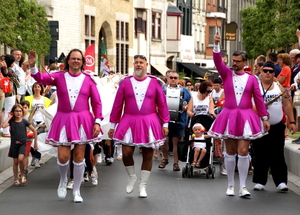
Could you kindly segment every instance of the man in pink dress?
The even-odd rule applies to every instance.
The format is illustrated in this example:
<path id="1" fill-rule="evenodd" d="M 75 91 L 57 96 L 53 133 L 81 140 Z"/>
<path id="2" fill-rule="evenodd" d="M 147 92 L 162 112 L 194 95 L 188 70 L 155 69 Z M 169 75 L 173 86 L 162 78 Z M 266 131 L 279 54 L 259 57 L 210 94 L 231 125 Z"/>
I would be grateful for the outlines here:
<path id="1" fill-rule="evenodd" d="M 228 182 L 228 187 L 226 193 L 227 196 L 234 196 L 234 175 L 236 164 L 236 154 L 238 154 L 238 166 L 240 184 L 239 197 L 249 197 L 250 195 L 246 187 L 246 181 L 248 172 L 250 157 L 248 152 L 250 141 L 264 136 L 270 127 L 267 110 L 261 95 L 257 79 L 253 75 L 243 72 L 247 62 L 247 56 L 245 52 L 237 51 L 233 53 L 232 60 L 232 69 L 229 69 L 222 61 L 222 57 L 219 43 L 221 39 L 220 35 L 217 33 L 214 37 L 214 50 L 213 57 L 215 65 L 224 83 L 225 103 L 222 111 L 218 116 L 212 125 L 208 133 L 212 137 L 218 139 L 225 139 L 226 151 L 224 161 L 227 172 Z M 257 113 L 252 109 L 252 97 L 256 105 Z"/>
<path id="2" fill-rule="evenodd" d="M 73 161 L 74 167 L 74 177 L 73 200 L 76 204 L 82 202 L 83 200 L 80 194 L 80 187 L 85 168 L 84 152 L 87 143 L 95 143 L 100 141 L 100 136 L 101 132 L 100 123 L 103 118 L 102 113 L 102 106 L 99 93 L 95 83 L 90 75 L 83 72 L 84 68 L 85 60 L 81 51 L 73 48 L 67 56 L 65 62 L 65 70 L 51 74 L 40 73 L 35 66 L 36 60 L 36 55 L 35 51 L 30 51 L 28 60 L 31 68 L 31 73 L 35 80 L 44 85 L 51 85 L 57 87 L 58 105 L 57 112 L 52 121 L 51 126 L 46 139 L 46 143 L 58 147 L 58 157 L 57 162 L 60 175 L 60 181 L 57 193 L 59 198 L 65 198 L 67 193 L 66 187 L 67 185 L 67 175 L 71 150 L 71 145 L 74 145 Z M 90 107 L 89 100 L 93 110 L 93 115 L 90 111 Z"/>
<path id="3" fill-rule="evenodd" d="M 168 133 L 168 123 L 170 118 L 165 96 L 161 86 L 164 84 L 160 79 L 146 74 L 148 64 L 145 56 L 141 55 L 134 55 L 134 75 L 125 77 L 124 79 L 120 81 L 119 86 L 110 116 L 111 128 L 108 133 L 109 137 L 114 139 L 116 145 L 122 144 L 123 162 L 129 178 L 128 184 L 125 191 L 129 194 L 133 191 L 135 182 L 137 178 L 135 171 L 133 156 L 135 146 L 141 147 L 142 151 L 143 160 L 141 168 L 141 174 L 139 188 L 139 197 L 143 198 L 147 198 L 146 186 L 152 167 L 153 149 L 159 149 L 160 146 L 164 144 L 164 140 Z"/>

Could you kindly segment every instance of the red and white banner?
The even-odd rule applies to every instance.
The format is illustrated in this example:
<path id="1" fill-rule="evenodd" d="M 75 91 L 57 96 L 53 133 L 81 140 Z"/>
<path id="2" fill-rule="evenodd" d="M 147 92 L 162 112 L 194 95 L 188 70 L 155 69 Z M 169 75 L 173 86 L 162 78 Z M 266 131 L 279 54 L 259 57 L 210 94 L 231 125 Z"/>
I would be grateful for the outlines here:
<path id="1" fill-rule="evenodd" d="M 85 72 L 90 73 L 94 73 L 95 71 L 95 44 L 90 45 L 86 50 L 85 55 L 86 64 L 84 68 Z"/>

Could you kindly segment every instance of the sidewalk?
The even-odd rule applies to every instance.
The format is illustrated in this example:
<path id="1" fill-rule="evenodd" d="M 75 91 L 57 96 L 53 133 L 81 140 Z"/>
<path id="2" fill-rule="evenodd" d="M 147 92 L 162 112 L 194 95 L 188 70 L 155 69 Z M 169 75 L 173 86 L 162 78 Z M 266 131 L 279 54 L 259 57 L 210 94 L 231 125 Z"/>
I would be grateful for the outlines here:
<path id="1" fill-rule="evenodd" d="M 13 159 L 7 156 L 10 144 L 10 138 L 1 137 L 2 141 L 0 143 L 0 164 L 1 169 L 0 169 L 0 194 L 14 183 L 13 176 L 13 172 L 12 167 Z M 46 154 L 42 154 L 42 158 L 41 159 L 42 163 L 46 163 L 52 156 Z M 29 166 L 28 169 L 29 173 L 36 169 L 33 167 Z M 29 156 L 29 165 L 31 162 L 31 156 Z M 1 173 L 1 170 L 2 169 L 4 168 L 4 169 Z M 43 168 L 43 165 L 40 167 Z M 4 167 L 8 166 L 7 168 Z"/>

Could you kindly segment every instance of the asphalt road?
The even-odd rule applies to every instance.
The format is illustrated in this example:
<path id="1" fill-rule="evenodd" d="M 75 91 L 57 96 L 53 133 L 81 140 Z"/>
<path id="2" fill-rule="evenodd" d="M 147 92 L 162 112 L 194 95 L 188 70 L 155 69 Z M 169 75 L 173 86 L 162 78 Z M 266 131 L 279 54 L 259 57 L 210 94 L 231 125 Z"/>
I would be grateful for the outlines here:
<path id="1" fill-rule="evenodd" d="M 216 163 L 216 179 L 206 179 L 205 175 L 198 175 L 192 178 L 181 178 L 181 172 L 173 172 L 171 163 L 163 170 L 157 168 L 160 160 L 154 160 L 153 169 L 147 188 L 148 198 L 142 199 L 138 197 L 138 182 L 132 194 L 126 194 L 125 189 L 127 182 L 127 176 L 124 168 L 122 162 L 116 160 L 110 167 L 103 164 L 98 164 L 99 183 L 98 186 L 94 186 L 89 182 L 83 184 L 81 188 L 81 193 L 84 200 L 83 203 L 72 203 L 72 191 L 68 191 L 67 197 L 62 200 L 58 198 L 56 192 L 59 181 L 59 177 L 55 158 L 51 158 L 40 168 L 33 171 L 29 174 L 27 186 L 17 187 L 13 185 L 0 194 L 0 215 L 12 215 L 10 214 L 33 215 L 37 214 L 46 215 L 58 215 L 63 214 L 82 215 L 84 214 L 93 215 L 183 215 L 198 214 L 205 215 L 230 215 L 240 214 L 247 215 L 269 215 L 300 215 L 300 197 L 292 191 L 285 193 L 278 193 L 270 177 L 270 179 L 265 191 L 252 191 L 253 185 L 251 175 L 247 181 L 247 185 L 252 195 L 250 199 L 243 199 L 238 197 L 238 186 L 236 188 L 236 196 L 228 198 L 225 194 L 227 183 L 227 178 L 219 174 L 219 169 Z M 140 169 L 141 159 L 141 155 L 136 151 L 135 155 L 136 165 L 136 170 Z M 236 184 L 238 185 L 238 175 L 236 175 Z M 183 167 L 184 163 L 179 164 Z"/>

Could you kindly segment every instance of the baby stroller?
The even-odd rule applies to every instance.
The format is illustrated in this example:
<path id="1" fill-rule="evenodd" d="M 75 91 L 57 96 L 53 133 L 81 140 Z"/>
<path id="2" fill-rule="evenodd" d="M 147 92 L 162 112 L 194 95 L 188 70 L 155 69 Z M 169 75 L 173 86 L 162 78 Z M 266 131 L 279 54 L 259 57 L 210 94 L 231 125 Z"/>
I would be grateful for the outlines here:
<path id="1" fill-rule="evenodd" d="M 178 146 L 179 147 L 178 152 L 179 156 L 179 160 L 183 162 L 186 162 L 186 166 L 182 169 L 182 176 L 183 178 L 188 177 L 193 177 L 194 173 L 196 172 L 201 173 L 201 169 L 204 169 L 206 173 L 206 178 L 209 178 L 211 175 L 211 178 L 215 178 L 215 167 L 213 167 L 213 144 L 212 138 L 211 138 L 204 140 L 191 140 L 191 137 L 190 140 L 185 142 L 183 141 L 179 141 Z M 190 144 L 194 142 L 206 142 L 206 148 L 207 152 L 206 152 L 205 156 L 201 162 L 200 168 L 192 167 L 191 164 L 193 162 L 194 158 L 194 151 L 190 146 Z M 190 129 L 190 134 L 194 133 L 193 132 L 192 129 L 194 124 L 199 123 L 204 126 L 204 130 L 208 131 L 210 127 L 214 120 L 213 116 L 207 115 L 201 115 L 191 118 Z"/>
<path id="2" fill-rule="evenodd" d="M 194 173 L 199 173 L 199 175 L 204 168 L 206 175 L 207 180 L 210 176 L 213 180 L 215 177 L 215 168 L 213 165 L 213 149 L 211 139 L 206 139 L 208 140 L 199 140 L 179 141 L 178 144 L 178 152 L 179 160 L 183 162 L 186 162 L 186 164 L 182 169 L 182 177 L 185 178 L 187 177 L 190 178 L 194 176 Z M 193 150 L 190 145 L 194 142 L 206 142 L 206 146 L 207 152 L 205 156 L 201 162 L 200 168 L 192 167 L 191 164 L 193 162 L 194 158 L 194 150 Z"/>

